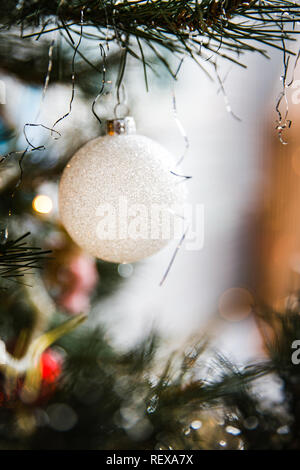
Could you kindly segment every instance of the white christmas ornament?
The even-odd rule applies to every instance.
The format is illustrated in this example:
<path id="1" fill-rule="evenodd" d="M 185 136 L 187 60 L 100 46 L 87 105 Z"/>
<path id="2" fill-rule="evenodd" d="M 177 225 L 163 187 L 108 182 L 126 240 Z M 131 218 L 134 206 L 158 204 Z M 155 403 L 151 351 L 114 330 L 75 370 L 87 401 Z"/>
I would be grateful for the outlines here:
<path id="1" fill-rule="evenodd" d="M 78 150 L 66 166 L 61 179 L 59 190 L 59 209 L 62 222 L 72 239 L 89 253 L 103 260 L 120 263 L 129 263 L 148 257 L 163 248 L 172 238 L 181 236 L 183 229 L 182 211 L 186 195 L 186 184 L 173 173 L 175 163 L 169 152 L 159 144 L 148 138 L 134 133 L 135 129 L 133 118 L 129 118 L 108 121 L 108 135 L 90 141 Z"/>

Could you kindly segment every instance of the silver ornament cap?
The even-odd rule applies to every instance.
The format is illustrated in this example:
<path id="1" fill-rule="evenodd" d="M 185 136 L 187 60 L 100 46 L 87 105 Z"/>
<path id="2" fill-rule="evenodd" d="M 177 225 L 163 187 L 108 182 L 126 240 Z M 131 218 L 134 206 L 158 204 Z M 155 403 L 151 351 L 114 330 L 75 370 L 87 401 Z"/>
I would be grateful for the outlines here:
<path id="1" fill-rule="evenodd" d="M 125 116 L 127 117 L 112 119 L 107 121 L 107 134 L 111 136 L 116 135 L 126 135 L 135 134 L 136 132 L 136 127 L 135 123 L 134 118 L 130 116 Z"/>

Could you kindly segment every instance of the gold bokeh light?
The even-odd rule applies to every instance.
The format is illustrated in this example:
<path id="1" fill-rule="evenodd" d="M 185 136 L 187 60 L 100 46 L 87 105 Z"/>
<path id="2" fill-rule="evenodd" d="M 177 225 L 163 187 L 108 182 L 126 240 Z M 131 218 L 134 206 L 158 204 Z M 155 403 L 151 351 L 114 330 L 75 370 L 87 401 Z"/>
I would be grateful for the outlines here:
<path id="1" fill-rule="evenodd" d="M 32 205 L 33 209 L 37 212 L 41 214 L 47 214 L 51 212 L 53 208 L 53 204 L 51 199 L 49 196 L 45 195 L 37 195 L 33 200 Z"/>

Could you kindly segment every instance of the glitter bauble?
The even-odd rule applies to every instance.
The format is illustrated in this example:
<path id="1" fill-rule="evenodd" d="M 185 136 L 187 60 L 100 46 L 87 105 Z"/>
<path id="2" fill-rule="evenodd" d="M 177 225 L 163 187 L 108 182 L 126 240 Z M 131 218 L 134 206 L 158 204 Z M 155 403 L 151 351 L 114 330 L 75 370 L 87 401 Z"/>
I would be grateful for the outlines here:
<path id="1" fill-rule="evenodd" d="M 62 222 L 68 233 L 77 244 L 91 254 L 103 260 L 120 263 L 133 262 L 148 257 L 163 248 L 172 238 L 177 237 L 182 225 L 182 216 L 179 211 L 183 206 L 186 194 L 186 184 L 174 174 L 174 160 L 168 151 L 159 144 L 144 136 L 134 134 L 132 135 L 108 135 L 94 139 L 77 151 L 64 170 L 59 187 L 59 209 Z"/>

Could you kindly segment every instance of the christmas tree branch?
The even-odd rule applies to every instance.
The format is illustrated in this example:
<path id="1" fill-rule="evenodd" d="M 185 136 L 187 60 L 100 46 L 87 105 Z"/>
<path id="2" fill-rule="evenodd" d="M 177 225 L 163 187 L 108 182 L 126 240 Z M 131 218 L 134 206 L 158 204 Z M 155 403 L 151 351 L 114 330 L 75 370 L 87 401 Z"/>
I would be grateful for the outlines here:
<path id="1" fill-rule="evenodd" d="M 206 57 L 212 53 L 236 60 L 231 53 L 239 54 L 247 50 L 260 52 L 265 55 L 265 46 L 273 46 L 279 48 L 286 48 L 282 43 L 282 39 L 289 39 L 296 33 L 295 24 L 300 18 L 300 7 L 294 2 L 285 0 L 265 1 L 223 0 L 225 1 L 206 0 L 199 2 L 195 0 L 186 1 L 176 0 L 132 1 L 117 2 L 113 0 L 73 0 L 68 2 L 61 0 L 44 0 L 37 2 L 33 0 L 25 0 L 21 2 L 10 0 L 1 6 L 1 29 L 6 30 L 16 26 L 20 27 L 22 37 L 38 39 L 46 34 L 59 30 L 66 33 L 70 41 L 74 43 L 73 34 L 80 34 L 75 25 L 83 25 L 83 37 L 109 42 L 113 41 L 143 62 L 145 67 L 145 58 L 141 44 L 151 47 L 157 46 L 175 53 Z M 132 49 L 132 38 L 139 42 L 140 55 Z M 94 27 L 94 31 L 87 27 Z M 31 32 L 27 28 L 34 28 Z"/>
<path id="2" fill-rule="evenodd" d="M 40 248 L 29 246 L 23 240 L 31 234 L 28 232 L 14 240 L 10 240 L 0 246 L 0 278 L 14 280 L 19 278 L 23 278 L 26 273 L 31 272 L 35 269 L 41 269 L 40 261 L 44 260 L 51 252 L 50 250 L 42 251 Z"/>

